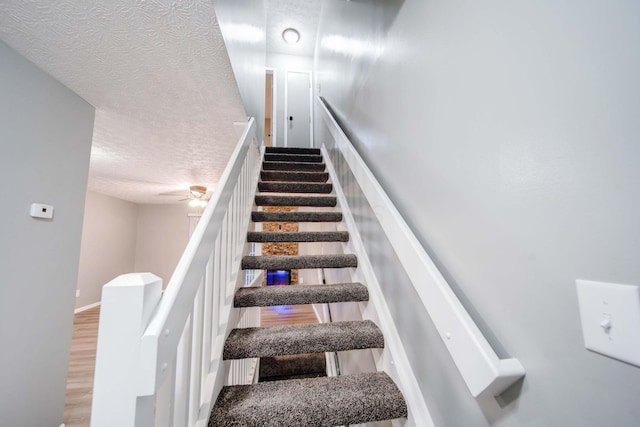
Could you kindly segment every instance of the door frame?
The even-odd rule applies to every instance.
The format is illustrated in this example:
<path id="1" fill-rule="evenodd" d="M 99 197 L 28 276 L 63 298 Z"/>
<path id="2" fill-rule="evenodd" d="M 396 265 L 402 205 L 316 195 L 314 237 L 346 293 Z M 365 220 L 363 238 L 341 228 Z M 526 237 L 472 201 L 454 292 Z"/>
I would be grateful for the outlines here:
<path id="1" fill-rule="evenodd" d="M 272 93 L 272 102 L 271 111 L 272 115 L 271 120 L 271 146 L 277 146 L 277 104 L 277 68 L 267 67 L 265 69 L 265 74 L 272 74 L 272 85 L 271 89 Z"/>
<path id="2" fill-rule="evenodd" d="M 284 95 L 284 118 L 284 147 L 288 146 L 287 138 L 288 132 L 288 125 L 287 118 L 289 117 L 288 106 L 288 74 L 291 72 L 300 73 L 309 75 L 309 95 L 310 127 L 309 125 L 310 133 L 310 147 L 314 146 L 313 136 L 314 132 L 313 108 L 313 74 L 311 70 L 289 69 L 285 69 L 284 82 L 285 82 Z"/>

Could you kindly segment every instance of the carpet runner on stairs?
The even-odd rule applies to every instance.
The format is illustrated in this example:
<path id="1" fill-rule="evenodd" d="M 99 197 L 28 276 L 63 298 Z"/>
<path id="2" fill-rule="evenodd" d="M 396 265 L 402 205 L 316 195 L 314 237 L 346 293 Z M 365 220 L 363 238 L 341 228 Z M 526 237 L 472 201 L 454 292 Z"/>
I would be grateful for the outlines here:
<path id="1" fill-rule="evenodd" d="M 259 182 L 258 189 L 261 192 L 289 193 L 322 193 L 327 194 L 332 192 L 332 184 L 311 182 Z"/>
<path id="2" fill-rule="evenodd" d="M 252 212 L 252 221 L 255 222 L 342 222 L 342 213 L 338 212 L 268 212 L 258 211 L 256 212 Z"/>
<path id="3" fill-rule="evenodd" d="M 243 269 L 283 270 L 296 269 L 333 268 L 340 268 L 357 267 L 357 256 L 350 254 L 338 254 L 334 255 L 316 255 L 294 256 L 246 256 L 242 258 L 241 264 Z"/>
<path id="4" fill-rule="evenodd" d="M 263 162 L 263 171 L 299 171 L 322 172 L 326 169 L 324 163 L 313 163 L 285 162 L 279 161 L 281 162 Z"/>
<path id="5" fill-rule="evenodd" d="M 252 385 L 225 386 L 218 397 L 211 414 L 208 426 L 337 426 L 379 421 L 407 417 L 408 410 L 401 392 L 385 372 L 363 373 L 327 378 L 324 352 L 384 348 L 384 336 L 372 321 L 347 321 L 341 322 L 234 329 L 226 340 L 223 353 L 224 359 L 261 358 L 260 382 Z M 267 147 L 255 202 L 256 206 L 296 206 L 332 208 L 338 204 L 335 196 L 318 196 L 313 193 L 330 194 L 333 190 L 319 149 Z M 239 288 L 234 299 L 234 307 L 259 307 L 368 301 L 369 295 L 366 287 L 358 282 L 322 285 L 298 285 Z M 277 256 L 246 256 L 242 258 L 242 269 L 282 270 L 326 268 L 357 268 L 357 256 L 350 254 L 329 255 Z M 281 232 L 248 232 L 247 242 L 348 242 L 349 232 Z M 320 210 L 313 212 L 275 212 L 253 211 L 251 217 L 253 222 L 342 222 L 342 213 Z M 260 194 L 271 192 L 296 194 L 292 195 Z"/>
<path id="6" fill-rule="evenodd" d="M 225 342 L 223 356 L 224 360 L 307 353 L 330 352 L 372 348 L 384 348 L 384 336 L 372 321 L 348 321 L 319 324 L 275 326 L 267 327 L 234 329 Z"/>
<path id="7" fill-rule="evenodd" d="M 267 153 L 291 154 L 298 154 L 317 155 L 321 155 L 321 150 L 318 148 L 289 147 L 288 147 L 265 147 Z"/>
<path id="8" fill-rule="evenodd" d="M 261 243 L 266 242 L 329 242 L 333 241 L 338 242 L 345 242 L 349 241 L 349 234 L 345 231 L 338 231 L 334 232 L 249 232 L 247 235 L 247 242 L 257 242 Z"/>
<path id="9" fill-rule="evenodd" d="M 325 172 L 300 172 L 278 171 L 261 171 L 261 177 L 262 181 L 277 181 L 308 182 L 325 182 L 329 179 L 329 174 Z"/>
<path id="10" fill-rule="evenodd" d="M 264 162 L 286 162 L 309 163 L 322 163 L 322 155 L 296 154 L 287 154 L 265 153 L 264 158 Z"/>
<path id="11" fill-rule="evenodd" d="M 407 417 L 407 407 L 402 395 L 392 380 L 383 372 L 354 374 L 345 376 L 266 382 L 250 385 L 224 387 L 220 394 L 212 412 L 209 425 L 229 427 L 302 426 L 308 427 L 319 426 L 338 426 Z"/>
<path id="12" fill-rule="evenodd" d="M 276 286 L 262 287 L 249 287 L 241 288 L 235 293 L 234 304 L 235 307 L 262 307 L 282 305 L 289 305 L 312 304 L 343 302 L 352 302 L 367 301 L 369 297 L 367 288 L 363 285 L 359 283 L 339 283 L 341 284 L 314 285 Z"/>
<path id="13" fill-rule="evenodd" d="M 293 196 L 259 195 L 255 195 L 255 202 L 257 206 L 298 206 L 323 207 L 335 207 L 337 203 L 337 198 L 334 196 Z"/>

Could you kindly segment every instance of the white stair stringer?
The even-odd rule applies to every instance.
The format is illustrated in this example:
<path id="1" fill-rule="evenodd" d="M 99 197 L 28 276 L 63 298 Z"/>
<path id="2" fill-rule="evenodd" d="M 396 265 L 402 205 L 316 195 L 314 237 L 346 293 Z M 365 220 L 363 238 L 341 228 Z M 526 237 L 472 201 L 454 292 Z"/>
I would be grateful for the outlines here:
<path id="1" fill-rule="evenodd" d="M 414 374 L 378 281 L 345 196 L 328 152 L 324 146 L 321 149 L 327 170 L 334 185 L 334 189 L 343 217 L 343 223 L 350 234 L 350 241 L 342 244 L 346 252 L 356 254 L 358 258 L 358 268 L 354 269 L 352 280 L 366 284 L 369 292 L 369 303 L 359 303 L 363 319 L 373 321 L 380 329 L 385 338 L 385 348 L 379 351 L 381 356 L 376 359 L 376 366 L 378 370 L 386 372 L 393 380 L 402 392 L 407 403 L 409 416 L 405 419 L 392 421 L 393 426 L 420 427 L 435 427 L 421 390 Z"/>

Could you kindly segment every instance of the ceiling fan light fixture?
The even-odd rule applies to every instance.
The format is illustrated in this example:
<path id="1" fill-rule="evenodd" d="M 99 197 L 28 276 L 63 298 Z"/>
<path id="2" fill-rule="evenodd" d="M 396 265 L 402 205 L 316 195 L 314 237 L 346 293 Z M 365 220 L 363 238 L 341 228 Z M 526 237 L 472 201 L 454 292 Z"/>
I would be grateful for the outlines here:
<path id="1" fill-rule="evenodd" d="M 203 197 L 206 193 L 207 192 L 207 188 L 203 186 L 194 185 L 189 187 L 190 192 L 194 197 L 198 198 L 198 199 Z"/>
<path id="2" fill-rule="evenodd" d="M 288 28 L 283 31 L 282 36 L 285 42 L 292 45 L 297 44 L 300 39 L 300 34 L 296 29 L 292 28 Z"/>

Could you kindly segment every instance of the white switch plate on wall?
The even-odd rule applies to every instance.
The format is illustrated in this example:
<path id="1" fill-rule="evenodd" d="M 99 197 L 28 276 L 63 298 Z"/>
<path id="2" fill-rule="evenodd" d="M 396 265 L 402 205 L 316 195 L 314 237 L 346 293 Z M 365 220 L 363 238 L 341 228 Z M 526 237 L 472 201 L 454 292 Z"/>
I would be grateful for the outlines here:
<path id="1" fill-rule="evenodd" d="M 577 292 L 585 346 L 588 349 L 640 367 L 640 290 L 638 286 L 581 280 L 576 280 Z"/>

